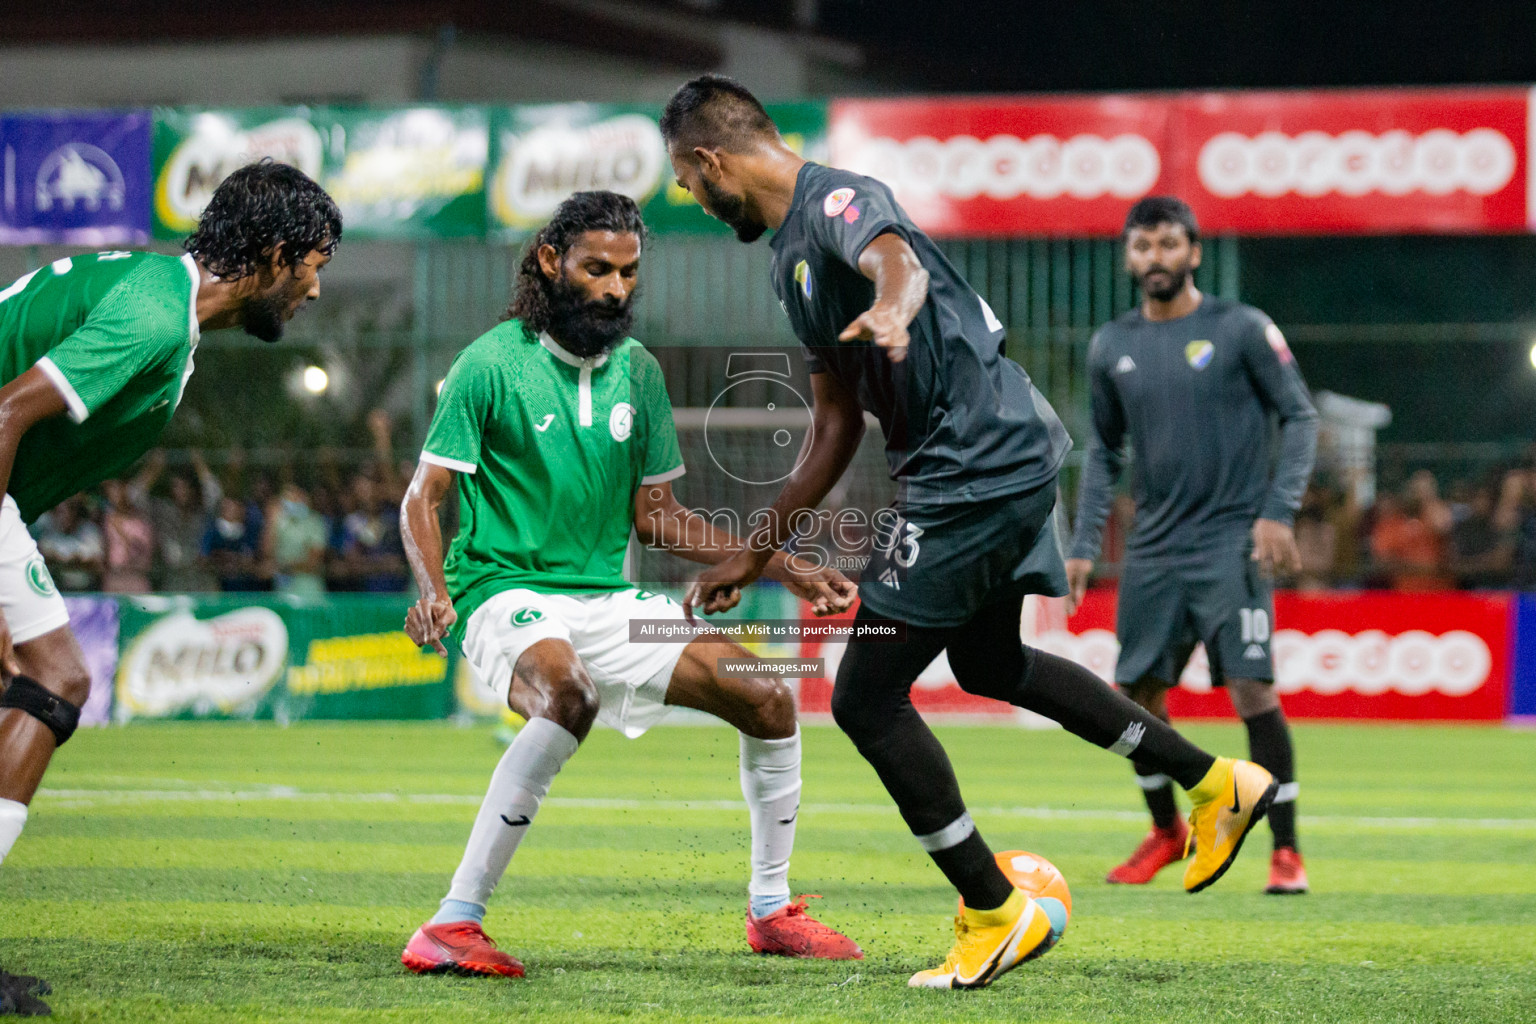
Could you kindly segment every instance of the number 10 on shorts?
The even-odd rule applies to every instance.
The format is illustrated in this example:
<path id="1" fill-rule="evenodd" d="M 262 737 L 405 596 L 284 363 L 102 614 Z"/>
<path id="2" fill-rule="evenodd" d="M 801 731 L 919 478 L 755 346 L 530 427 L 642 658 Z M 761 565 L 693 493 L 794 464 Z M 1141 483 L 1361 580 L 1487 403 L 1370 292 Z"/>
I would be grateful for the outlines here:
<path id="1" fill-rule="evenodd" d="M 1265 643 L 1269 640 L 1271 627 L 1268 610 L 1261 608 L 1239 608 L 1241 639 L 1242 643 Z"/>

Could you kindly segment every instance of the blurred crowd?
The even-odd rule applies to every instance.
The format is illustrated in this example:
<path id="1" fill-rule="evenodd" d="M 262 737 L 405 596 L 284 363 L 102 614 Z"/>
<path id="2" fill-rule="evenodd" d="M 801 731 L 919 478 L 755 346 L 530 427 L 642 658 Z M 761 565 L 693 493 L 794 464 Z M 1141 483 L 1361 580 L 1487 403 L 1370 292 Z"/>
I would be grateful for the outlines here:
<path id="1" fill-rule="evenodd" d="M 1536 589 L 1536 469 L 1509 468 L 1476 480 L 1458 480 L 1445 487 L 1429 469 L 1412 473 L 1400 488 L 1377 492 L 1371 502 L 1360 501 L 1360 479 L 1329 480 L 1321 475 L 1309 485 L 1294 527 L 1303 571 L 1279 582 L 1297 589 L 1347 588 L 1422 591 L 1453 589 Z M 1106 536 L 1101 578 L 1113 579 L 1135 509 L 1128 495 L 1118 498 Z"/>
<path id="2" fill-rule="evenodd" d="M 405 592 L 412 586 L 398 525 L 398 509 L 414 465 L 393 461 L 390 417 L 378 410 L 368 416 L 373 457 L 347 466 L 320 449 L 280 466 L 250 468 L 239 451 L 226 454 L 216 473 L 196 451 L 186 465 L 170 466 L 163 452 L 153 452 L 130 478 L 106 481 L 97 491 L 71 498 L 38 520 L 31 530 L 60 590 L 128 593 L 270 591 L 307 597 L 334 592 Z M 1303 571 L 1279 583 L 1297 589 L 1348 588 L 1420 591 L 1447 589 L 1536 589 L 1536 468 L 1517 467 L 1443 485 L 1429 469 L 1411 473 L 1401 487 L 1370 494 L 1360 478 L 1320 472 L 1308 488 L 1294 526 Z M 1106 528 L 1096 584 L 1114 583 L 1135 512 L 1131 496 L 1121 493 Z"/>
<path id="3" fill-rule="evenodd" d="M 388 415 L 377 411 L 368 418 L 374 455 L 366 465 L 346 467 L 318 452 L 309 460 L 256 471 L 236 452 L 214 473 L 200 453 L 192 452 L 189 466 L 170 468 L 163 452 L 153 452 L 130 478 L 106 481 L 97 491 L 70 498 L 39 519 L 31 529 L 59 590 L 126 593 L 268 591 L 310 597 L 330 592 L 403 592 L 411 585 L 398 524 L 398 511 L 411 467 L 393 463 Z"/>

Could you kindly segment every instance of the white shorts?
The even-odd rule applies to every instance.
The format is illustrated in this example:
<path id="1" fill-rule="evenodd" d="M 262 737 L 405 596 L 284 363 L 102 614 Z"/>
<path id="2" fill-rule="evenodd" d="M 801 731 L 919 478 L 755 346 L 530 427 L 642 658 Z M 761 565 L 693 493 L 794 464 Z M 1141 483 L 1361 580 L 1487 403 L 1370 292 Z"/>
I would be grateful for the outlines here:
<path id="1" fill-rule="evenodd" d="M 643 619 L 685 622 L 681 606 L 665 596 L 635 589 L 579 596 L 512 589 L 493 596 L 470 616 L 461 649 L 479 677 L 505 701 L 518 658 L 533 644 L 552 637 L 572 644 L 599 693 L 598 721 L 635 739 L 669 713 L 665 700 L 672 673 L 688 642 L 684 632 L 668 642 L 630 643 L 630 620 Z"/>
<path id="2" fill-rule="evenodd" d="M 14 500 L 7 494 L 0 504 L 0 610 L 11 633 L 13 643 L 18 645 L 70 624 L 65 604 L 57 590 L 34 540 L 27 530 Z"/>

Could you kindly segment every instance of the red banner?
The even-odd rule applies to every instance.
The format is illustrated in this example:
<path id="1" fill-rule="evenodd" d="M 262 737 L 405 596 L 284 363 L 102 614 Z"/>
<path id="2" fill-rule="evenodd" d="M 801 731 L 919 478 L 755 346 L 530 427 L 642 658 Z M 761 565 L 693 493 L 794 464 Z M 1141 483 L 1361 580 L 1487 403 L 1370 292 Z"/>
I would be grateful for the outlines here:
<path id="1" fill-rule="evenodd" d="M 1143 97 L 1047 99 L 907 99 L 834 101 L 830 107 L 829 140 L 832 164 L 885 181 L 920 228 L 945 236 L 1070 235 L 1119 234 L 1129 203 L 1149 193 L 1176 189 L 1177 181 L 1168 177 L 1165 154 L 1174 110 L 1167 99 Z"/>
<path id="2" fill-rule="evenodd" d="M 832 103 L 829 136 L 832 163 L 887 181 L 919 226 L 940 236 L 1118 235 L 1126 209 L 1138 198 L 1152 193 L 1174 193 L 1192 203 L 1207 233 L 1367 233 L 1517 231 L 1536 221 L 1528 209 L 1528 92 L 1520 88 L 1262 93 L 1197 93 L 1174 96 L 853 100 Z"/>
<path id="3" fill-rule="evenodd" d="M 1294 718 L 1360 718 L 1394 720 L 1500 720 L 1505 716 L 1510 673 L 1511 598 L 1504 594 L 1402 594 L 1382 592 L 1279 593 L 1275 595 L 1276 628 L 1272 641 L 1278 689 L 1287 715 Z M 1029 599 L 1020 633 L 1025 642 L 1080 663 L 1111 681 L 1119 648 L 1114 633 L 1116 594 L 1110 589 L 1094 589 L 1077 615 L 1067 622 L 1060 600 Z M 942 655 L 922 676 L 913 691 L 913 703 L 923 712 L 1012 715 L 1013 707 L 961 692 Z M 1232 718 L 1228 697 L 1212 687 L 1204 649 L 1198 647 L 1169 701 L 1174 718 Z M 807 713 L 830 710 L 830 681 L 803 680 L 800 703 Z M 805 643 L 800 657 L 826 657 L 829 675 L 835 675 L 842 646 Z"/>

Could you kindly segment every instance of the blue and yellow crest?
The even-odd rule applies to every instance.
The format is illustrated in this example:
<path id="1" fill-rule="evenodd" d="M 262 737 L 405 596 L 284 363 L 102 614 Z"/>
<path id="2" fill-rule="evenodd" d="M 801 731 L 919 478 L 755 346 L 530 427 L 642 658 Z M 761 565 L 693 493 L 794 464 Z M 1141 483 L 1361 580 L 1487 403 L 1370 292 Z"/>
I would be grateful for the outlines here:
<path id="1" fill-rule="evenodd" d="M 794 270 L 794 279 L 800 287 L 805 297 L 809 299 L 812 293 L 812 284 L 810 271 L 807 262 L 803 260 L 797 263 Z"/>
<path id="2" fill-rule="evenodd" d="M 1193 340 L 1186 345 L 1185 355 L 1188 362 L 1195 370 L 1203 370 L 1210 362 L 1214 354 L 1214 344 L 1208 340 Z"/>

